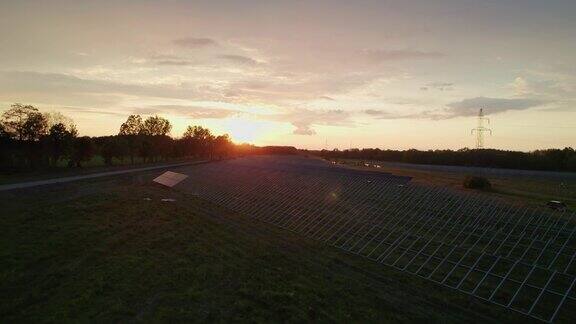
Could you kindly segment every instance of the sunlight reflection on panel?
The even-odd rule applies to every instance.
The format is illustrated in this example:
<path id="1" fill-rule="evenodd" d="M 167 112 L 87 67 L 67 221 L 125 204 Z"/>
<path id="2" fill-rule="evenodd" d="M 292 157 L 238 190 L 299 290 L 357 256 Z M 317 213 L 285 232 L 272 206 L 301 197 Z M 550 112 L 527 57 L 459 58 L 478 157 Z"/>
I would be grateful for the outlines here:
<path id="1" fill-rule="evenodd" d="M 188 177 L 187 175 L 182 174 L 169 171 L 168 171 L 152 180 L 155 182 L 161 184 L 165 186 L 172 187 L 179 183 Z"/>

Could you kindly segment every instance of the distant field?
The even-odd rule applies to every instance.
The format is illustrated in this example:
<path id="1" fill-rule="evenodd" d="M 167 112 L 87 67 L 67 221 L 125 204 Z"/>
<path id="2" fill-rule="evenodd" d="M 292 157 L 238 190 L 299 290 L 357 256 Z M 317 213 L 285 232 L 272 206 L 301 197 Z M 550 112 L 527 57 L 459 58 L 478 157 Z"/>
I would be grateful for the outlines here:
<path id="1" fill-rule="evenodd" d="M 562 173 L 556 172 L 532 172 L 532 176 L 513 170 L 506 170 L 487 172 L 481 174 L 481 169 L 453 167 L 446 167 L 432 166 L 426 169 L 426 166 L 374 161 L 343 159 L 333 159 L 340 164 L 357 169 L 385 172 L 413 177 L 414 182 L 435 186 L 448 186 L 460 190 L 465 190 L 462 185 L 464 178 L 467 174 L 479 174 L 489 179 L 493 186 L 493 191 L 486 193 L 496 196 L 533 205 L 543 205 L 550 200 L 562 200 L 572 209 L 576 209 L 576 174 L 565 174 L 566 178 L 562 180 Z M 372 165 L 380 165 L 380 168 L 376 168 Z M 363 165 L 368 162 L 369 168 Z"/>
<path id="2" fill-rule="evenodd" d="M 317 242 L 228 211 L 183 191 L 164 189 L 149 183 L 155 172 L 140 175 L 2 193 L 0 197 L 2 208 L 0 246 L 0 321 L 8 323 L 21 322 L 93 322 L 162 321 L 185 322 L 211 321 L 370 322 L 459 322 L 521 321 L 521 315 L 505 311 L 357 256 L 347 254 Z M 175 198 L 177 202 L 161 202 L 160 198 Z"/>

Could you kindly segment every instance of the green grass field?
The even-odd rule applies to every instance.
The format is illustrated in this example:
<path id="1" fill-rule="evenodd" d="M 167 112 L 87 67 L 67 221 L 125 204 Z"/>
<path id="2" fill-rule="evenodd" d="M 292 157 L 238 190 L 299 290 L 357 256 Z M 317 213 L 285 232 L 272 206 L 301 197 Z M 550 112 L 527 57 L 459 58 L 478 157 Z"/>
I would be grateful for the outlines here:
<path id="1" fill-rule="evenodd" d="M 183 192 L 161 188 L 149 182 L 154 173 L 102 179 L 0 194 L 2 208 L 0 246 L 0 323 L 29 322 L 310 322 L 517 322 L 527 320 L 521 315 L 479 302 L 464 295 L 354 255 L 346 253 L 263 223 L 254 222 L 246 215 L 238 215 Z M 161 198 L 175 198 L 176 202 L 161 202 Z"/>

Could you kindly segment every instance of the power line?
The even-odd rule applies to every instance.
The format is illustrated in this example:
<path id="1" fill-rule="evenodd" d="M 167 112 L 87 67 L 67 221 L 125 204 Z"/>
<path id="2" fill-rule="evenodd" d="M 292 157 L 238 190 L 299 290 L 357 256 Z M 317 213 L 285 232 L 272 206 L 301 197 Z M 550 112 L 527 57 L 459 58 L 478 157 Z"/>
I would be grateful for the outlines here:
<path id="1" fill-rule="evenodd" d="M 562 129 L 571 129 L 576 128 L 576 126 L 548 126 L 530 125 L 501 125 L 501 127 L 516 127 L 535 128 L 544 128 L 557 129 L 555 128 Z"/>
<path id="2" fill-rule="evenodd" d="M 471 130 L 471 134 L 477 133 L 476 134 L 476 149 L 480 149 L 484 148 L 484 133 L 485 133 L 489 132 L 491 136 L 492 134 L 492 130 L 488 128 L 483 125 L 485 121 L 486 121 L 489 125 L 490 121 L 487 117 L 484 117 L 483 111 L 482 107 L 479 111 L 478 118 L 478 122 L 477 127 Z"/>

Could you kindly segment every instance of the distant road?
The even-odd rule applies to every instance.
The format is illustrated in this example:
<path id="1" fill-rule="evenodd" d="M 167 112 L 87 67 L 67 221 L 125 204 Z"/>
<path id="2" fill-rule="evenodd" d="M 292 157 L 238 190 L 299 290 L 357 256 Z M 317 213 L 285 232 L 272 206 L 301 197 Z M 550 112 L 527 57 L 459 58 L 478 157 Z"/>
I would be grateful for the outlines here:
<path id="1" fill-rule="evenodd" d="M 18 189 L 22 189 L 39 186 L 63 183 L 94 178 L 96 178 L 130 173 L 175 167 L 204 163 L 207 161 L 195 161 L 191 162 L 186 162 L 153 166 L 131 169 L 127 169 L 115 171 L 111 171 L 84 175 L 72 176 L 56 178 L 44 180 L 24 182 L 4 185 L 0 185 L 0 191 L 5 191 Z"/>
<path id="2" fill-rule="evenodd" d="M 375 161 L 373 163 L 385 166 L 409 169 L 455 173 L 503 177 L 525 177 L 565 181 L 576 181 L 576 173 L 572 172 L 562 172 L 546 171 L 528 170 L 493 168 L 479 167 L 457 166 L 423 164 L 416 164 L 395 162 Z"/>

